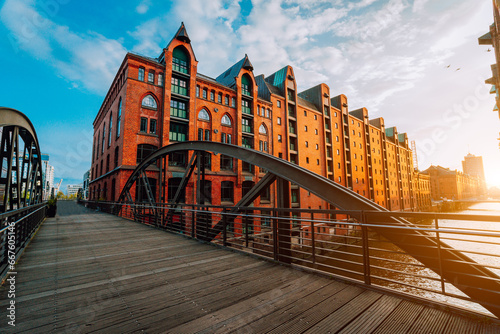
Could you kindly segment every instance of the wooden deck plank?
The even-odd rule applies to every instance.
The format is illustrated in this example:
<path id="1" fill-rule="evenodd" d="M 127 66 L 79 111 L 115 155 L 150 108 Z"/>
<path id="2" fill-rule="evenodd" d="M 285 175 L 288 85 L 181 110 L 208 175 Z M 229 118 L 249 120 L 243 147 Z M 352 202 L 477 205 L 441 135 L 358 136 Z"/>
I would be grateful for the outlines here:
<path id="1" fill-rule="evenodd" d="M 379 293 L 232 252 L 109 215 L 88 210 L 72 203 L 61 202 L 61 213 L 76 213 L 46 220 L 17 265 L 16 290 L 16 328 L 9 327 L 4 319 L 0 320 L 0 333 L 68 332 L 75 333 L 106 332 L 134 333 L 138 332 L 207 333 L 251 332 L 298 333 L 306 332 L 383 333 L 500 333 L 499 327 L 494 324 L 485 323 Z M 4 284 L 0 289 L 0 308 L 6 307 L 9 302 Z"/>
<path id="2" fill-rule="evenodd" d="M 424 308 L 423 305 L 403 300 L 397 307 L 392 314 L 383 321 L 380 325 L 373 333 L 374 334 L 406 333 L 410 328 L 413 324 L 415 320 L 420 314 Z"/>
<path id="3" fill-rule="evenodd" d="M 316 324 L 308 330 L 308 333 L 326 333 L 328 332 L 335 333 L 342 329 L 379 299 L 383 296 L 378 293 L 368 290 L 366 290 L 348 302 L 335 312 L 329 315 L 320 322 Z"/>
<path id="4" fill-rule="evenodd" d="M 417 333 L 441 333 L 443 332 L 450 317 L 450 314 L 448 314 L 443 311 L 427 307 L 422 311 L 422 312 L 408 332 L 412 334 Z"/>

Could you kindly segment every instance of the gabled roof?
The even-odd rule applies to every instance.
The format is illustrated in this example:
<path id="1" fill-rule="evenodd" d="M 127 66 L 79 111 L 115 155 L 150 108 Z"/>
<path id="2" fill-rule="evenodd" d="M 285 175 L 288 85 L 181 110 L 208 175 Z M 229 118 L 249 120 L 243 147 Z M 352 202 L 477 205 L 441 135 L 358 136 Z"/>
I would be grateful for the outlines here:
<path id="1" fill-rule="evenodd" d="M 298 96 L 298 97 L 297 101 L 299 105 L 310 109 L 316 111 L 320 112 L 319 111 L 315 104 L 302 98 L 303 97 Z"/>
<path id="2" fill-rule="evenodd" d="M 265 80 L 271 85 L 276 87 L 281 90 L 281 91 L 280 95 L 284 94 L 285 90 L 285 84 L 286 78 L 288 71 L 288 66 L 286 66 L 281 69 L 267 77 Z"/>
<path id="3" fill-rule="evenodd" d="M 253 71 L 253 67 L 247 55 L 245 53 L 245 57 L 228 69 L 222 74 L 217 77 L 216 80 L 218 82 L 229 87 L 234 87 L 235 85 L 235 79 L 239 74 L 241 70 L 242 69 L 246 69 L 252 71 Z"/>

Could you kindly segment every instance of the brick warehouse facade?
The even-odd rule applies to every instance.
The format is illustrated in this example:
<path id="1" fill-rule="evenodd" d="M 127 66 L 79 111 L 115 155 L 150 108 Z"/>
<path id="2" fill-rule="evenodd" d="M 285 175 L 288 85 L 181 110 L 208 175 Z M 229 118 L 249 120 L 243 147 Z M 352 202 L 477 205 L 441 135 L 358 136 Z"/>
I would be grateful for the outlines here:
<path id="1" fill-rule="evenodd" d="M 382 118 L 369 120 L 367 109 L 363 108 L 349 112 L 347 97 L 343 95 L 332 97 L 328 85 L 322 84 L 298 93 L 293 67 L 286 66 L 268 77 L 262 75 L 254 76 L 252 63 L 246 56 L 215 79 L 198 73 L 196 59 L 184 24 L 158 58 L 150 58 L 131 53 L 126 55 L 95 119 L 90 190 L 90 199 L 116 200 L 122 188 L 138 163 L 156 149 L 174 142 L 193 140 L 208 140 L 229 143 L 251 148 L 285 159 L 326 177 L 391 210 L 419 210 L 419 202 L 413 179 L 418 173 L 413 170 L 412 154 L 406 134 L 397 132 L 396 127 L 386 128 Z M 265 172 L 256 167 L 219 155 L 211 155 L 207 162 L 206 204 L 229 205 L 238 202 L 242 195 L 262 178 Z M 170 157 L 167 164 L 167 179 L 159 190 L 159 168 L 154 165 L 148 167 L 147 174 L 158 201 L 162 202 L 172 198 L 189 158 L 181 153 Z M 328 208 L 328 204 L 304 190 L 290 185 L 290 207 L 320 209 Z M 254 202 L 255 206 L 274 207 L 276 202 L 274 187 Z M 194 203 L 196 182 L 190 182 L 186 188 L 185 203 Z M 135 200 L 141 200 L 141 193 L 134 188 L 130 191 Z M 429 179 L 421 178 L 420 183 Z"/>

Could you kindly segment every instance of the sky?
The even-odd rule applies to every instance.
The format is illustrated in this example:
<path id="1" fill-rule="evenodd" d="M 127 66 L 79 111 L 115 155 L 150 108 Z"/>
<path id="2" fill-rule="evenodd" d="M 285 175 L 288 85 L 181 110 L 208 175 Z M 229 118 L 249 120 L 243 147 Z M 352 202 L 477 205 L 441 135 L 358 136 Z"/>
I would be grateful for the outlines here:
<path id="1" fill-rule="evenodd" d="M 156 58 L 172 38 L 182 22 L 186 25 L 201 73 L 215 78 L 248 53 L 256 74 L 269 75 L 289 64 L 294 68 L 299 92 L 324 82 L 330 87 L 332 96 L 343 94 L 347 96 L 350 110 L 367 107 L 370 118 L 384 117 L 387 128 L 393 126 L 416 142 L 420 171 L 432 164 L 462 170 L 461 162 L 468 153 L 483 157 L 487 184 L 500 187 L 500 151 L 498 147 L 500 124 L 498 113 L 493 111 L 495 100 L 484 81 L 491 76 L 490 65 L 495 62 L 491 47 L 478 45 L 477 38 L 487 32 L 493 20 L 492 0 L 245 0 L 239 1 L 217 0 L 124 0 L 120 1 L 30 0 L 4 0 L 0 5 L 0 56 L 3 78 L 0 83 L 0 106 L 14 108 L 26 114 L 35 125 L 42 152 L 50 154 L 50 162 L 55 168 L 55 180 L 63 179 L 62 190 L 69 184 L 81 183 L 85 172 L 90 168 L 94 119 L 126 53 L 130 51 Z"/>

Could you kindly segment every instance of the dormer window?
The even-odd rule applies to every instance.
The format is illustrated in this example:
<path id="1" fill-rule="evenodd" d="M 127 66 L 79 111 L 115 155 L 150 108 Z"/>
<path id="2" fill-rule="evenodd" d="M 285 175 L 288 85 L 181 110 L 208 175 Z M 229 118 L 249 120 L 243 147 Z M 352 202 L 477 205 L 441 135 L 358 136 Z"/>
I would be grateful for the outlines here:
<path id="1" fill-rule="evenodd" d="M 142 106 L 144 107 L 153 109 L 157 109 L 157 104 L 155 100 L 151 95 L 147 95 L 142 101 Z"/>
<path id="2" fill-rule="evenodd" d="M 176 47 L 173 52 L 172 65 L 172 69 L 175 71 L 183 73 L 188 74 L 188 67 L 189 57 L 183 47 Z"/>
<path id="3" fill-rule="evenodd" d="M 242 94 L 250 96 L 252 96 L 251 92 L 252 88 L 252 82 L 248 75 L 246 74 L 244 75 L 243 75 L 241 80 Z"/>

